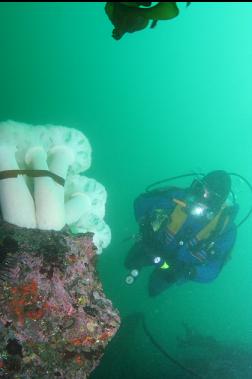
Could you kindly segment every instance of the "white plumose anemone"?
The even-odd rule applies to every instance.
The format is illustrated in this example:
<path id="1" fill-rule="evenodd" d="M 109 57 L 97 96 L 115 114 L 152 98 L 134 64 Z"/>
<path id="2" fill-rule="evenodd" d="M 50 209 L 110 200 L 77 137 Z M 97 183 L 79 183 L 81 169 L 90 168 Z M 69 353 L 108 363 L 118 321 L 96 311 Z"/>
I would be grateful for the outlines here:
<path id="1" fill-rule="evenodd" d="M 66 222 L 67 225 L 71 225 L 78 221 L 81 217 L 84 214 L 88 214 L 92 211 L 91 202 L 89 197 L 87 194 L 79 192 L 75 192 L 65 204 L 65 208 Z"/>
<path id="2" fill-rule="evenodd" d="M 22 227 L 31 228 L 36 228 L 35 206 L 32 196 L 26 184 L 25 177 L 19 174 L 17 177 L 13 178 L 0 179 L 0 205 L 3 219 L 8 222 Z M 17 123 L 10 121 L 0 122 L 0 171 L 11 170 L 19 170 L 20 168 L 16 156 L 18 142 L 23 132 L 23 124 L 20 124 L 20 128 L 17 127 Z"/>
<path id="3" fill-rule="evenodd" d="M 36 222 L 34 201 L 25 181 L 23 176 L 19 175 L 15 178 L 0 179 L 0 201 L 2 216 L 5 221 L 22 227 L 31 228 L 36 228 Z M 15 157 L 15 153 L 16 149 L 15 146 L 11 146 L 0 144 L 0 171 L 11 170 L 19 170 Z M 0 137 L 1 139 L 1 132 Z"/>
<path id="4" fill-rule="evenodd" d="M 34 178 L 34 187 L 33 194 L 35 202 L 36 210 L 36 219 L 38 228 L 44 230 L 60 230 L 64 227 L 65 223 L 65 218 L 64 207 L 62 206 L 62 202 L 58 195 L 55 181 L 51 178 L 47 176 L 42 176 Z M 47 156 L 46 152 L 42 146 L 36 146 L 28 149 L 28 150 L 25 156 L 25 160 L 29 168 L 36 170 L 48 170 L 47 160 Z"/>
<path id="5" fill-rule="evenodd" d="M 104 186 L 93 178 L 88 178 L 87 176 L 77 175 L 68 175 L 65 185 L 65 201 L 66 219 L 66 223 L 69 225 L 79 220 L 82 215 L 91 213 L 95 215 L 100 219 L 104 218 L 105 214 L 105 206 L 107 198 L 107 193 Z M 85 200 L 85 206 L 84 203 L 84 198 Z M 68 204 L 71 203 L 71 206 Z"/>
<path id="6" fill-rule="evenodd" d="M 34 126 L 26 125 L 26 132 L 23 139 L 19 143 L 19 152 L 18 157 L 21 165 L 25 165 L 28 168 L 35 170 L 44 170 L 49 171 L 54 174 L 65 180 L 69 172 L 79 172 L 88 168 L 91 163 L 91 147 L 86 137 L 79 131 L 61 126 L 45 125 L 47 126 Z M 64 199 L 65 188 L 52 178 L 47 176 L 33 178 L 33 193 L 35 202 L 37 226 L 39 229 L 50 230 L 48 229 L 60 230 L 65 226 L 66 222 Z M 71 212 L 73 203 L 66 208 Z"/>
<path id="7" fill-rule="evenodd" d="M 67 179 L 65 187 L 65 200 L 66 222 L 74 233 L 83 233 L 90 232 L 94 233 L 93 241 L 97 249 L 97 254 L 101 253 L 103 249 L 107 247 L 111 240 L 111 231 L 107 224 L 104 222 L 103 218 L 105 214 L 105 206 L 107 197 L 107 193 L 103 185 L 98 182 L 94 179 L 78 175 L 70 175 Z"/>
<path id="8" fill-rule="evenodd" d="M 68 128 L 61 126 L 50 126 L 49 124 L 47 128 L 49 137 L 48 142 L 48 164 L 50 171 L 66 179 L 67 174 L 75 174 L 86 171 L 90 167 L 91 163 L 91 147 L 89 142 L 87 138 L 79 131 L 75 129 Z"/>
<path id="9" fill-rule="evenodd" d="M 89 141 L 84 135 L 84 134 L 77 130 L 68 128 L 61 126 L 56 127 L 54 126 L 48 126 L 48 132 L 45 140 L 47 144 L 48 158 L 48 167 L 50 171 L 64 179 L 66 179 L 69 173 L 77 174 L 86 170 L 91 166 L 91 147 Z M 65 208 L 64 204 L 65 188 L 55 182 L 57 197 L 61 206 L 60 213 L 65 215 Z M 66 223 L 66 219 L 64 215 L 64 224 Z"/>
<path id="10" fill-rule="evenodd" d="M 109 227 L 103 220 L 107 195 L 105 188 L 98 181 L 77 174 L 84 172 L 91 166 L 91 147 L 88 140 L 83 133 L 77 130 L 60 126 L 49 125 L 41 126 L 35 126 L 13 121 L 0 122 L 0 171 L 19 170 L 34 170 L 34 173 L 30 172 L 28 176 L 21 174 L 13 178 L 1 178 L 0 183 L 0 204 L 2 216 L 5 221 L 23 227 L 50 230 L 61 230 L 67 223 L 74 233 L 81 233 L 90 232 L 94 233 L 93 241 L 97 248 L 97 254 L 101 253 L 103 248 L 107 247 L 111 239 L 111 232 Z M 53 174 L 66 181 L 65 186 L 61 185 L 57 179 L 53 178 Z M 32 176 L 38 174 L 38 170 L 43 170 L 45 176 Z"/>

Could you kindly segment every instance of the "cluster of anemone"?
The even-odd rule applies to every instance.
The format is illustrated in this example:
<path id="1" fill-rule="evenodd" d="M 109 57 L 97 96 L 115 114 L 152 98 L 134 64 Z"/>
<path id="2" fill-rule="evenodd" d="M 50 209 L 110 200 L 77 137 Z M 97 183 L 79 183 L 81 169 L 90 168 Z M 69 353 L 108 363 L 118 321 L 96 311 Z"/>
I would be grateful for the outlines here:
<path id="1" fill-rule="evenodd" d="M 0 200 L 1 212 L 3 220 L 21 227 L 61 231 L 67 224 L 73 233 L 83 233 L 90 232 L 94 233 L 93 240 L 99 254 L 110 243 L 111 237 L 110 229 L 104 220 L 107 194 L 104 186 L 95 180 L 82 175 L 91 166 L 91 145 L 83 133 L 76 129 L 53 125 L 33 126 L 12 121 L 0 122 Z M 61 183 L 54 178 L 62 179 Z"/>

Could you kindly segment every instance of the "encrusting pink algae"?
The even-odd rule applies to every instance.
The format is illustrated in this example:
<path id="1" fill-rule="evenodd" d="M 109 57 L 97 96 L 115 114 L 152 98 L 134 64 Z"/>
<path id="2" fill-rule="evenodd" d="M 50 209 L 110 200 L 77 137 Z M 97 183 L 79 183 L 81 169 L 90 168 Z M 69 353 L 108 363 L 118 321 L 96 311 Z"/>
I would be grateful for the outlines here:
<path id="1" fill-rule="evenodd" d="M 87 378 L 91 371 L 98 365 L 107 344 L 118 330 L 120 323 L 118 312 L 113 307 L 111 301 L 106 298 L 96 273 L 95 266 L 97 257 L 91 233 L 77 235 L 73 236 L 66 227 L 62 232 L 25 229 L 4 222 L 0 223 L 0 250 L 1 254 L 0 291 L 0 378 L 17 379 L 28 379 L 59 378 L 70 379 Z"/>

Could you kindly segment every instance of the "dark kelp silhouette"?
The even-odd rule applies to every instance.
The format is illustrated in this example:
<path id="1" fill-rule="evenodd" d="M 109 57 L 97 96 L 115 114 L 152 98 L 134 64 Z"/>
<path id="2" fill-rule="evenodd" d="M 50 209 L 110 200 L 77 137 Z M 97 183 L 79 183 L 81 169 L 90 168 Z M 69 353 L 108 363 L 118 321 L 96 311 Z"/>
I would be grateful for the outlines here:
<path id="1" fill-rule="evenodd" d="M 214 337 L 207 335 L 203 335 L 200 333 L 195 329 L 191 327 L 185 322 L 183 322 L 182 325 L 184 329 L 184 336 L 182 337 L 177 337 L 177 342 L 179 347 L 183 347 L 187 348 L 193 347 L 210 349 L 216 352 L 220 349 L 222 349 L 221 345 Z"/>
<path id="2" fill-rule="evenodd" d="M 151 7 L 152 2 L 107 2 L 105 6 L 105 11 L 107 15 L 114 27 L 112 35 L 115 40 L 120 40 L 125 33 L 132 33 L 144 29 L 148 26 L 151 20 L 150 28 L 154 28 L 159 20 L 168 20 L 178 16 L 179 12 L 176 2 L 160 2 L 152 6 Z M 187 6 L 189 6 L 191 2 L 187 2 Z"/>
<path id="3" fill-rule="evenodd" d="M 177 338 L 179 348 L 181 348 L 184 363 L 188 362 L 193 369 L 200 373 L 204 373 L 204 378 L 207 379 L 252 379 L 252 351 L 247 347 L 245 347 L 236 342 L 230 343 L 221 342 L 211 336 L 202 334 L 196 329 L 191 327 L 187 324 L 183 322 L 184 332 L 184 336 Z"/>

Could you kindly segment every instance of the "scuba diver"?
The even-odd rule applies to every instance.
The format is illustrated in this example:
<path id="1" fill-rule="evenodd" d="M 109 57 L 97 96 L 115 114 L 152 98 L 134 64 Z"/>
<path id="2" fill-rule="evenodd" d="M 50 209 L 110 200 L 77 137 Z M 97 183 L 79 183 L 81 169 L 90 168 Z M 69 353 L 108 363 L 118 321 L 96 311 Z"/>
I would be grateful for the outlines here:
<path id="1" fill-rule="evenodd" d="M 179 14 L 179 10 L 175 2 L 160 2 L 151 7 L 152 2 L 107 2 L 105 6 L 105 11 L 107 15 L 114 27 L 112 34 L 112 37 L 116 40 L 120 40 L 125 33 L 132 33 L 144 29 L 148 26 L 150 20 L 152 20 L 150 27 L 154 28 L 159 20 L 166 20 L 171 19 L 175 17 Z M 188 5 L 191 3 L 187 3 L 187 7 Z"/>
<path id="2" fill-rule="evenodd" d="M 221 169 L 195 179 L 189 188 L 168 187 L 159 189 L 149 190 L 137 197 L 134 203 L 135 217 L 139 225 L 139 237 L 127 255 L 124 266 L 132 272 L 126 279 L 127 284 L 131 284 L 144 266 L 152 265 L 156 266 L 149 279 L 149 296 L 156 296 L 175 283 L 183 283 L 189 281 L 194 281 L 204 283 L 212 281 L 218 276 L 229 257 L 236 239 L 237 227 L 234 220 L 238 212 L 238 207 L 231 189 L 231 175 L 240 176 L 236 174 L 229 174 Z M 247 219 L 251 211 L 238 226 Z M 193 174 L 179 176 L 192 176 Z M 232 194 L 232 201 L 229 200 Z M 246 182 L 251 188 L 250 184 Z"/>

